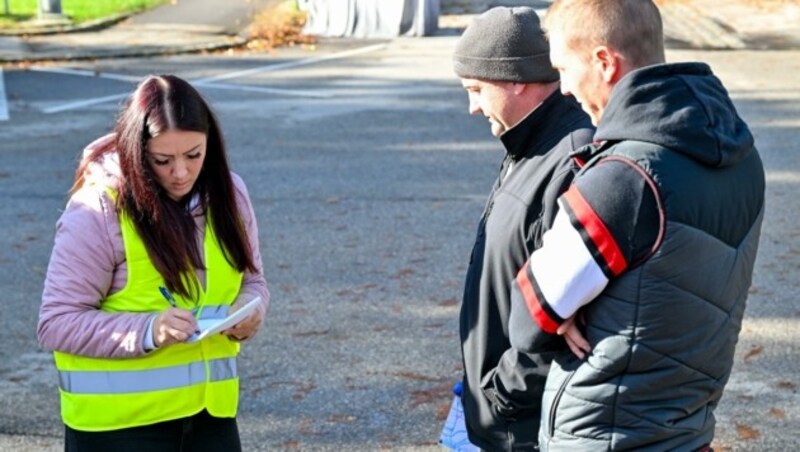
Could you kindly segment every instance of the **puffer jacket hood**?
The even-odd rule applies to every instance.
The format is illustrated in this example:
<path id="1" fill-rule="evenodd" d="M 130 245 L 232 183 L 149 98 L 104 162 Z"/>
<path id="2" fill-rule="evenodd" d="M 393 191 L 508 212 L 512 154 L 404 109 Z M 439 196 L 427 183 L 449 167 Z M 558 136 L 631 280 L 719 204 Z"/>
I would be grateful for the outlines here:
<path id="1" fill-rule="evenodd" d="M 624 76 L 614 88 L 599 125 L 595 138 L 599 141 L 635 140 L 657 144 L 680 152 L 709 167 L 723 167 L 735 164 L 753 150 L 754 140 L 749 128 L 738 115 L 725 88 L 707 65 L 702 63 L 680 63 L 650 66 L 636 70 Z"/>

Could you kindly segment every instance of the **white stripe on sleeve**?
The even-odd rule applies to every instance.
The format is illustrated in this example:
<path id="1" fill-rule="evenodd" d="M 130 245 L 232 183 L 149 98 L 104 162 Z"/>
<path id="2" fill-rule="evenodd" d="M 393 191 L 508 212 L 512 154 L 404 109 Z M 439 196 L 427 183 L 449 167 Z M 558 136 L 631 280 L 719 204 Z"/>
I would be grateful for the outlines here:
<path id="1" fill-rule="evenodd" d="M 608 280 L 589 252 L 579 233 L 572 225 L 567 214 L 561 208 L 557 214 L 552 228 L 543 235 L 543 246 L 532 254 L 530 260 L 531 270 L 542 295 L 551 308 L 561 317 L 565 319 L 571 317 L 579 308 L 593 300 L 608 285 Z"/>

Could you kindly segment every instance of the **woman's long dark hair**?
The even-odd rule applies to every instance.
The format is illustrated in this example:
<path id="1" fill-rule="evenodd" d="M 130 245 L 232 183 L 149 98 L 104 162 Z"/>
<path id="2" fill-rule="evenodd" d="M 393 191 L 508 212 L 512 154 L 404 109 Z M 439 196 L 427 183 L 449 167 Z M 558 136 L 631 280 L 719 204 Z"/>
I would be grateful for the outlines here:
<path id="1" fill-rule="evenodd" d="M 187 82 L 173 75 L 149 76 L 140 83 L 123 108 L 116 122 L 114 139 L 105 146 L 96 149 L 79 165 L 73 190 L 80 187 L 89 164 L 102 158 L 104 154 L 114 151 L 118 153 L 121 172 L 117 206 L 130 216 L 147 249 L 153 264 L 165 280 L 168 290 L 196 300 L 199 295 L 194 269 L 203 269 L 202 244 L 198 243 L 195 221 L 187 205 L 197 194 L 203 211 L 207 213 L 219 244 L 228 262 L 239 271 L 256 271 L 246 232 L 239 213 L 223 140 L 217 120 L 202 96 Z M 180 201 L 173 201 L 158 183 L 146 158 L 147 145 L 149 140 L 168 130 L 201 132 L 207 136 L 206 153 L 202 168 L 191 192 Z"/>

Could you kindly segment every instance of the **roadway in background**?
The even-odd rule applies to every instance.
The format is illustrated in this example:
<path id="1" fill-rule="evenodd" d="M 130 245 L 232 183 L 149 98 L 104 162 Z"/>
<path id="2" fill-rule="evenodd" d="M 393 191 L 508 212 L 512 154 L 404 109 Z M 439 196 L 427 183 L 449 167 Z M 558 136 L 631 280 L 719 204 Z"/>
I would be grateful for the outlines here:
<path id="1" fill-rule="evenodd" d="M 478 219 L 503 155 L 484 118 L 467 116 L 467 98 L 449 69 L 454 35 L 386 42 L 331 41 L 313 50 L 283 49 L 272 55 L 205 55 L 47 65 L 39 70 L 4 69 L 3 77 L 9 118 L 0 127 L 0 291 L 0 450 L 62 451 L 56 376 L 50 355 L 37 347 L 35 330 L 42 287 L 54 231 L 82 147 L 111 128 L 121 99 L 144 74 L 169 72 L 197 82 L 221 119 L 232 165 L 248 185 L 259 223 L 262 252 L 272 296 L 271 310 L 260 334 L 243 348 L 240 363 L 242 401 L 239 420 L 245 450 L 440 450 L 435 443 L 461 367 L 457 319 L 463 280 Z M 736 358 L 736 367 L 718 413 L 717 446 L 720 450 L 790 450 L 795 447 L 800 423 L 800 303 L 796 297 L 800 283 L 799 203 L 800 159 L 796 150 L 800 132 L 800 52 L 724 52 L 670 51 L 669 60 L 707 60 L 727 85 L 740 111 L 753 129 L 767 169 L 768 204 L 756 274 Z"/>

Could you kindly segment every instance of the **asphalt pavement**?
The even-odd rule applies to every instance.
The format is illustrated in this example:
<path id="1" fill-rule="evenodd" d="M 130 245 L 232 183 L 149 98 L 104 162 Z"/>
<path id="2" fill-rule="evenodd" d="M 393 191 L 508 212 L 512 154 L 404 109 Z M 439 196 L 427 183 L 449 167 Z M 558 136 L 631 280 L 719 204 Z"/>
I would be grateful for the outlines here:
<path id="1" fill-rule="evenodd" d="M 483 118 L 467 116 L 467 99 L 448 63 L 458 32 L 491 1 L 444 2 L 438 36 L 377 41 L 323 40 L 313 47 L 280 48 L 271 53 L 197 54 L 190 47 L 239 37 L 251 11 L 233 0 L 217 2 L 215 13 L 202 18 L 204 0 L 178 0 L 183 13 L 144 16 L 93 32 L 0 38 L 0 56 L 63 61 L 4 66 L 0 94 L 7 95 L 7 118 L 0 117 L 0 281 L 0 451 L 63 451 L 53 358 L 35 343 L 36 318 L 53 232 L 81 147 L 110 128 L 120 100 L 144 74 L 172 72 L 195 82 L 214 107 L 223 125 L 233 167 L 248 184 L 260 228 L 261 249 L 273 300 L 263 331 L 244 347 L 240 362 L 242 401 L 239 419 L 245 450 L 398 451 L 437 452 L 436 438 L 450 400 L 450 387 L 460 374 L 457 315 L 461 287 L 476 223 L 503 154 Z M 796 151 L 800 127 L 800 46 L 794 46 L 796 29 L 783 30 L 794 9 L 755 12 L 742 2 L 693 1 L 690 9 L 663 8 L 671 61 L 707 61 L 725 84 L 742 116 L 752 127 L 767 170 L 767 212 L 756 271 L 731 379 L 718 409 L 717 451 L 780 451 L 796 449 L 800 431 L 800 276 L 799 221 L 800 158 Z M 3 51 L 13 39 L 29 41 L 10 54 Z M 69 60 L 81 51 L 87 60 Z M 147 59 L 141 48 L 155 49 Z"/>

